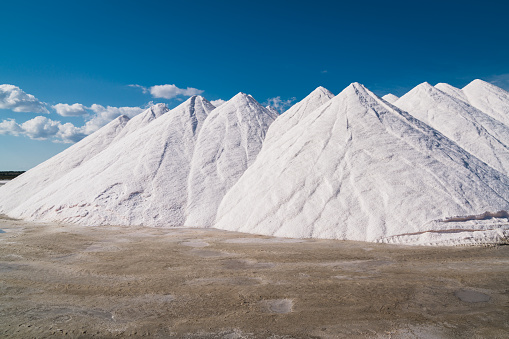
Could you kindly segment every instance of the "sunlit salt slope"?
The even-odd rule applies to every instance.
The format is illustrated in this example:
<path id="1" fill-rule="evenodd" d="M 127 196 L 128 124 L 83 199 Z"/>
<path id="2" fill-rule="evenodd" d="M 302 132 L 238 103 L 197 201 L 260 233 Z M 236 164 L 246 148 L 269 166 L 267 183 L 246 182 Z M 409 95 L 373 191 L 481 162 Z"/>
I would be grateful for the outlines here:
<path id="1" fill-rule="evenodd" d="M 509 178 L 479 160 L 434 129 L 382 100 L 361 85 L 355 82 L 338 95 L 305 117 L 269 149 L 263 148 L 253 164 L 225 196 L 218 210 L 215 228 L 274 236 L 326 238 L 403 243 L 426 244 L 443 243 L 450 244 L 497 241 L 509 235 L 506 224 L 491 220 L 469 220 L 482 213 L 509 210 Z M 444 220 L 455 216 L 465 216 L 450 223 Z"/>
<path id="2" fill-rule="evenodd" d="M 61 221 L 90 225 L 114 224 L 119 225 L 180 226 L 184 223 L 187 192 L 187 180 L 197 136 L 207 116 L 215 107 L 201 96 L 193 96 L 185 102 L 145 126 L 124 137 L 121 142 L 115 143 L 86 163 L 66 175 L 31 198 L 27 197 L 27 202 L 10 212 L 10 216 L 36 220 Z"/>
<path id="3" fill-rule="evenodd" d="M 264 147 L 268 147 L 271 145 L 284 134 L 296 125 L 308 114 L 335 96 L 325 88 L 320 86 L 298 103 L 294 105 L 280 116 L 271 126 L 268 131 L 264 144 Z"/>
<path id="4" fill-rule="evenodd" d="M 198 137 L 191 165 L 186 216 L 187 214 L 186 226 L 195 226 L 208 227 L 213 225 L 218 205 L 225 194 L 256 158 L 260 150 L 268 128 L 277 116 L 274 112 L 262 106 L 251 96 L 240 92 L 230 100 L 212 112 L 205 121 Z"/>
<path id="5" fill-rule="evenodd" d="M 476 79 L 462 89 L 457 88 L 445 83 L 438 83 L 435 87 L 447 94 L 465 102 L 483 112 L 502 123 L 509 126 L 509 93 L 503 89 L 482 80 Z"/>
<path id="6" fill-rule="evenodd" d="M 130 119 L 126 116 L 120 116 L 96 132 L 48 160 L 31 169 L 0 188 L 0 213 L 7 213 L 17 206 L 23 203 L 30 197 L 46 187 L 73 169 L 83 164 L 109 146 L 126 125 Z"/>
<path id="7" fill-rule="evenodd" d="M 85 163 L 114 143 L 136 130 L 146 125 L 169 110 L 164 104 L 157 104 L 129 120 L 127 116 L 120 116 L 96 132 L 48 160 L 44 162 L 11 181 L 0 189 L 0 213 L 8 213 L 18 206 L 27 201 L 28 198 L 36 194 L 69 172 Z"/>
<path id="8" fill-rule="evenodd" d="M 451 96 L 427 83 L 423 83 L 417 86 L 393 104 L 434 128 L 489 165 L 509 176 L 509 126 L 505 125 L 497 120 L 459 99 L 459 93 L 448 87 L 445 89 L 452 92 L 456 97 Z"/>
<path id="9" fill-rule="evenodd" d="M 169 111 L 168 107 L 164 103 L 160 103 L 150 107 L 150 108 L 143 112 L 130 119 L 130 120 L 122 130 L 118 134 L 114 139 L 113 142 L 116 142 L 121 139 L 137 130 L 138 130 L 149 124 L 151 122 Z"/>
<path id="10" fill-rule="evenodd" d="M 477 108 L 503 123 L 509 126 L 509 92 L 506 91 L 494 85 L 478 79 L 476 79 L 462 89 L 463 92 L 471 105 Z"/>

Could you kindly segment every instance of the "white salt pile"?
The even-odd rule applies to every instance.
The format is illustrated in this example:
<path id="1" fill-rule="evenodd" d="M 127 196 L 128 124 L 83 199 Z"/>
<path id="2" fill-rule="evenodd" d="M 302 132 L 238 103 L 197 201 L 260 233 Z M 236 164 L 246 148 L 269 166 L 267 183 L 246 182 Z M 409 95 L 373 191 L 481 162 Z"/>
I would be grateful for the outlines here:
<path id="1" fill-rule="evenodd" d="M 222 105 L 211 113 L 204 123 L 198 139 L 191 164 L 191 169 L 188 182 L 189 186 L 185 226 L 195 226 L 208 227 L 213 225 L 219 204 L 226 193 L 254 161 L 260 150 L 268 128 L 278 115 L 262 106 L 252 97 L 243 93 L 239 93 L 226 103 Z"/>
<path id="2" fill-rule="evenodd" d="M 216 227 L 221 229 L 294 238 L 327 238 L 411 244 L 471 244 L 508 242 L 509 234 L 509 93 L 484 81 L 476 80 L 461 89 L 446 84 L 430 85 L 425 82 L 400 98 L 390 94 L 380 98 L 358 83 L 349 86 L 336 97 L 321 86 L 280 116 L 273 108 L 261 106 L 251 95 L 240 93 L 217 108 L 200 96 L 194 96 L 170 111 L 163 105 L 156 105 L 130 120 L 122 116 L 70 148 L 8 183 L 0 188 L 0 212 L 12 217 L 42 221 L 59 221 L 89 225 L 123 225 Z"/>
<path id="3" fill-rule="evenodd" d="M 359 84 L 352 84 L 336 97 L 320 107 L 303 119 L 289 132 L 283 135 L 268 151 L 262 150 L 255 162 L 225 196 L 218 211 L 216 228 L 267 235 L 302 238 L 308 237 L 374 241 L 383 241 L 389 237 L 394 242 L 405 241 L 396 237 L 411 233 L 446 230 L 460 225 L 441 222 L 449 217 L 479 214 L 488 211 L 508 210 L 509 206 L 509 179 L 485 164 L 436 131 L 405 112 L 397 110 Z M 419 244 L 420 239 L 412 239 Z"/>
<path id="4" fill-rule="evenodd" d="M 187 191 L 187 180 L 196 139 L 205 119 L 215 107 L 206 100 L 198 96 L 194 96 L 176 108 L 130 134 L 100 153 L 88 162 L 68 173 L 32 197 L 26 197 L 26 201 L 10 211 L 9 215 L 32 220 L 61 221 L 90 225 L 104 225 L 108 224 L 121 225 L 181 226 L 184 220 Z"/>

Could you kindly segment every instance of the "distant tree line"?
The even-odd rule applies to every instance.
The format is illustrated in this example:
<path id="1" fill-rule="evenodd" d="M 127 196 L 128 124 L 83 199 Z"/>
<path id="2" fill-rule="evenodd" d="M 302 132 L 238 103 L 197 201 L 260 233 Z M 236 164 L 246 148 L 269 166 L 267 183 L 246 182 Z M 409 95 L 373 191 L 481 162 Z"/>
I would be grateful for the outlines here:
<path id="1" fill-rule="evenodd" d="M 0 171 L 0 180 L 10 180 L 15 178 L 20 175 L 24 173 L 26 171 Z"/>

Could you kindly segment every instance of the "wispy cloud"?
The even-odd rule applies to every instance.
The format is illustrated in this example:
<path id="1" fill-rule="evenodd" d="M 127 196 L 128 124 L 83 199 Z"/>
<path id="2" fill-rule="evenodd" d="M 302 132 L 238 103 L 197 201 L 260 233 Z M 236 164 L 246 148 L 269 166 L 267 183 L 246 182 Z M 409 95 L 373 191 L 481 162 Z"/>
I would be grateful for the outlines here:
<path id="1" fill-rule="evenodd" d="M 46 104 L 40 101 L 34 96 L 25 92 L 20 88 L 16 86 L 8 84 L 0 84 L 0 109 L 8 109 L 12 110 L 16 112 L 24 112 L 43 113 L 48 114 L 49 112 L 47 108 L 46 109 Z"/>
<path id="2" fill-rule="evenodd" d="M 141 89 L 143 93 L 150 93 L 154 99 L 155 98 L 173 99 L 179 96 L 190 97 L 188 96 L 199 95 L 205 91 L 190 87 L 184 88 L 180 88 L 173 84 L 157 85 L 149 87 L 148 88 L 137 84 L 132 84 L 128 87 L 138 88 Z"/>
<path id="3" fill-rule="evenodd" d="M 268 105 L 272 107 L 281 114 L 282 113 L 288 108 L 289 108 L 296 99 L 295 97 L 294 97 L 284 100 L 279 96 L 276 97 L 267 99 L 266 105 Z"/>
<path id="4" fill-rule="evenodd" d="M 487 78 L 486 81 L 491 83 L 497 86 L 506 90 L 507 91 L 509 91 L 509 73 L 504 74 L 496 75 Z"/>
<path id="5" fill-rule="evenodd" d="M 131 84 L 127 86 L 135 88 L 137 88 L 141 89 L 144 94 L 148 93 L 149 91 L 146 87 L 136 84 Z"/>

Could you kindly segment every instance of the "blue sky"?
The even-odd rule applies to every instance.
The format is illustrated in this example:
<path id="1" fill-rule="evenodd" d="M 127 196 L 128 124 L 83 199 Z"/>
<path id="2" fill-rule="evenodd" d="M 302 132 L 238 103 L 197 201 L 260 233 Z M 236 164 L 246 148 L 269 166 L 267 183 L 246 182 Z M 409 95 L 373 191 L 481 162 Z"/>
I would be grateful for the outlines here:
<path id="1" fill-rule="evenodd" d="M 423 81 L 431 83 L 446 82 L 460 88 L 474 79 L 481 78 L 509 90 L 509 42 L 507 25 L 508 1 L 432 1 L 422 2 L 400 1 L 195 1 L 17 1 L 2 2 L 0 14 L 0 85 L 12 85 L 16 87 L 0 87 L 0 157 L 0 170 L 26 170 L 66 148 L 81 137 L 120 113 L 136 114 L 151 102 L 165 102 L 172 108 L 193 93 L 200 93 L 209 100 L 228 99 L 240 91 L 250 93 L 262 104 L 275 97 L 300 100 L 320 84 L 337 94 L 353 81 L 362 83 L 379 95 L 390 93 L 401 95 Z M 9 95 L 25 102 L 23 108 L 7 101 Z"/>

